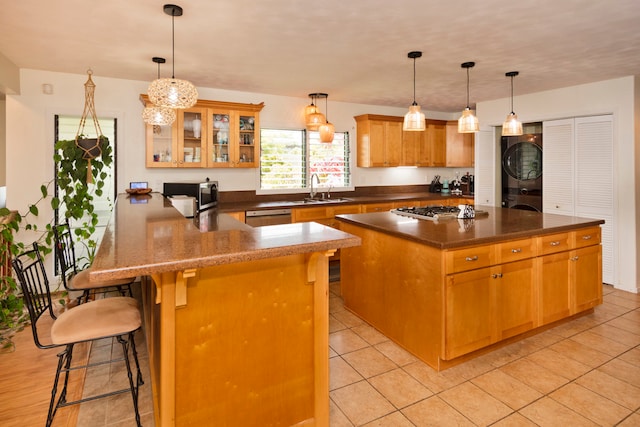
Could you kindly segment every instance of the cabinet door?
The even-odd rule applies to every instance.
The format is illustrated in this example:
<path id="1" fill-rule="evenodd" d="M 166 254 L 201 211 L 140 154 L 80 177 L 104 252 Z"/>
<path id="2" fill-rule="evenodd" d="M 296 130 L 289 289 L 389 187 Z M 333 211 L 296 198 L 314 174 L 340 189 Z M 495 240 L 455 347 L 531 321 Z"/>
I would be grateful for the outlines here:
<path id="1" fill-rule="evenodd" d="M 391 167 L 400 165 L 402 153 L 402 141 L 403 133 L 402 128 L 403 122 L 390 121 L 385 123 L 385 144 L 384 146 L 385 166 Z"/>
<path id="2" fill-rule="evenodd" d="M 602 271 L 600 268 L 602 261 L 602 249 L 601 245 L 595 245 L 571 251 L 570 257 L 571 261 L 571 276 L 573 299 L 572 315 L 596 306 L 602 302 Z"/>
<path id="3" fill-rule="evenodd" d="M 175 123 L 171 125 L 162 126 L 146 124 L 146 168 L 158 167 L 165 168 L 174 166 L 175 153 L 177 150 L 177 124 Z"/>
<path id="4" fill-rule="evenodd" d="M 536 299 L 534 295 L 535 287 L 535 280 L 534 259 L 527 259 L 522 261 L 512 262 L 496 267 L 498 271 L 492 274 L 496 287 L 496 311 L 499 340 L 514 336 L 534 328 L 536 321 L 536 309 L 534 305 Z"/>
<path id="5" fill-rule="evenodd" d="M 446 279 L 445 312 L 445 338 L 443 359 L 449 360 L 486 346 L 493 342 L 492 332 L 494 328 L 494 298 L 492 294 L 492 288 L 494 280 L 491 276 L 491 268 L 484 268 L 467 272 L 449 275 Z"/>
<path id="6" fill-rule="evenodd" d="M 207 108 L 191 108 L 184 110 L 178 110 L 177 118 L 178 140 L 177 151 L 175 154 L 174 159 L 178 167 L 203 167 L 206 163 L 206 150 L 207 148 L 206 139 L 207 119 Z"/>
<path id="7" fill-rule="evenodd" d="M 369 166 L 378 167 L 386 166 L 386 151 L 385 147 L 386 129 L 386 122 L 374 120 L 369 121 Z"/>
<path id="8" fill-rule="evenodd" d="M 446 129 L 446 167 L 474 167 L 474 139 L 475 137 L 473 133 L 459 133 L 457 121 L 447 122 Z"/>
<path id="9" fill-rule="evenodd" d="M 540 318 L 539 317 L 540 326 L 569 316 L 571 311 L 571 301 L 569 252 L 561 252 L 555 254 L 537 257 L 538 269 L 539 312 Z"/>
<path id="10" fill-rule="evenodd" d="M 422 158 L 421 154 L 426 142 L 426 133 L 423 131 L 403 131 L 402 136 L 402 154 L 401 165 L 406 166 L 428 166 L 428 156 L 426 159 Z"/>
<path id="11" fill-rule="evenodd" d="M 430 148 L 430 166 L 442 167 L 446 166 L 446 126 L 445 122 L 439 123 L 430 123 L 427 121 L 426 131 L 427 139 L 427 144 Z"/>
<path id="12" fill-rule="evenodd" d="M 574 126 L 573 119 L 543 122 L 544 147 L 543 152 L 544 177 L 543 182 L 543 212 L 570 215 L 574 214 L 575 181 L 574 176 L 575 165 L 574 156 Z"/>
<path id="13" fill-rule="evenodd" d="M 237 167 L 254 168 L 259 166 L 260 148 L 260 132 L 255 130 L 259 128 L 259 116 L 253 112 L 245 111 L 238 111 L 237 116 L 238 136 Z"/>
<path id="14" fill-rule="evenodd" d="M 232 146 L 235 142 L 235 134 L 234 136 L 235 127 L 233 122 L 234 118 L 230 110 L 214 109 L 208 109 L 208 116 L 210 125 L 209 136 L 209 150 L 208 167 L 231 167 L 234 158 L 235 152 Z"/>

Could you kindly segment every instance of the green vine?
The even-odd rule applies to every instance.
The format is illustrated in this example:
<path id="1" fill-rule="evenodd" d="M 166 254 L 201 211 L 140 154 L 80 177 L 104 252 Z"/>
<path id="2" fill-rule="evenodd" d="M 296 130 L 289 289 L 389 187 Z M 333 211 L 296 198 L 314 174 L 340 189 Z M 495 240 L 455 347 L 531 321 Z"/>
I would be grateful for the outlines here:
<path id="1" fill-rule="evenodd" d="M 38 242 L 44 256 L 52 252 L 54 235 L 53 231 L 54 217 L 50 219 L 43 229 L 39 229 L 34 219 L 39 216 L 42 203 L 49 201 L 52 211 L 64 206 L 64 217 L 74 222 L 74 231 L 76 243 L 84 245 L 88 254 L 82 266 L 87 266 L 92 262 L 97 248 L 97 241 L 92 237 L 98 224 L 98 217 L 94 207 L 94 196 L 103 196 L 105 183 L 108 176 L 106 169 L 112 164 L 112 150 L 106 137 L 100 136 L 101 154 L 89 162 L 82 156 L 86 153 L 76 145 L 75 140 L 61 140 L 56 143 L 54 157 L 57 169 L 57 181 L 60 197 L 53 196 L 50 190 L 54 184 L 54 180 L 40 187 L 41 195 L 39 199 L 27 207 L 26 212 L 22 213 L 4 208 L 0 208 L 0 232 L 3 242 L 0 246 L 0 262 L 6 266 L 11 258 L 25 251 L 27 244 L 15 239 L 16 234 L 22 231 L 36 232 Z M 0 351 L 13 348 L 11 337 L 18 331 L 24 328 L 28 321 L 28 316 L 25 310 L 20 289 L 13 275 L 0 275 Z M 87 183 L 88 170 L 93 179 L 93 184 Z"/>

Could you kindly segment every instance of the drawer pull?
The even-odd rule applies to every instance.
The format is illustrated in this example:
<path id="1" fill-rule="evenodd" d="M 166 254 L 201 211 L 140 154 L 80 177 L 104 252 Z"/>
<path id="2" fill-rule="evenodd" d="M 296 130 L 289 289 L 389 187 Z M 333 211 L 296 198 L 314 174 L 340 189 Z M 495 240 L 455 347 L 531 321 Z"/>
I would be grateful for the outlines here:
<path id="1" fill-rule="evenodd" d="M 520 248 L 516 248 L 518 249 L 511 249 L 511 252 L 514 253 L 518 253 L 522 252 L 522 249 Z"/>
<path id="2" fill-rule="evenodd" d="M 464 259 L 467 261 L 476 261 L 478 260 L 478 256 L 476 255 L 477 256 L 467 257 Z"/>
<path id="3" fill-rule="evenodd" d="M 502 278 L 503 276 L 503 274 L 501 273 L 497 273 L 499 274 L 492 274 L 492 278 L 496 279 L 497 278 Z"/>
<path id="4" fill-rule="evenodd" d="M 554 246 L 559 246 L 561 242 L 559 241 L 554 241 L 549 243 L 551 244 L 549 245 Z"/>
<path id="5" fill-rule="evenodd" d="M 583 238 L 581 239 L 585 240 L 589 240 L 593 237 L 590 235 L 586 235 L 581 237 Z"/>
<path id="6" fill-rule="evenodd" d="M 577 261 L 579 258 L 579 256 L 575 256 L 569 259 L 572 261 Z"/>

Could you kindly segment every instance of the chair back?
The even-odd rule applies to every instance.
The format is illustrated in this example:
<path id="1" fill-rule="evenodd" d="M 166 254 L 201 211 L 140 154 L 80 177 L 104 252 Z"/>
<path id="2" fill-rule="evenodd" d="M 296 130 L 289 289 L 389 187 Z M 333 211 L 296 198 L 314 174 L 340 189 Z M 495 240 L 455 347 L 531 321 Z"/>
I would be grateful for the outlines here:
<path id="1" fill-rule="evenodd" d="M 53 310 L 49 284 L 38 244 L 34 242 L 33 249 L 24 252 L 13 259 L 12 263 L 14 270 L 22 289 L 24 301 L 27 307 L 29 313 L 35 344 L 41 348 L 46 348 L 50 347 L 40 343 L 37 332 L 37 321 L 45 311 L 49 311 L 52 318 L 56 318 Z"/>
<path id="2" fill-rule="evenodd" d="M 62 224 L 54 225 L 55 249 L 56 256 L 60 268 L 64 286 L 67 288 L 67 283 L 68 277 L 77 274 L 77 270 L 74 245 L 72 234 L 68 219 Z"/>

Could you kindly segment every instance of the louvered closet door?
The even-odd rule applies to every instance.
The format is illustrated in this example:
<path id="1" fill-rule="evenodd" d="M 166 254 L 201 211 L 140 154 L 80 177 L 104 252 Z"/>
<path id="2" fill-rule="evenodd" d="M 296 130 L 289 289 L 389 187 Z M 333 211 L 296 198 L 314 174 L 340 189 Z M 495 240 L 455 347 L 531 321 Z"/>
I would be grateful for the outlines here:
<path id="1" fill-rule="evenodd" d="M 603 269 L 603 281 L 610 284 L 614 284 L 614 264 L 616 257 L 614 244 L 615 216 L 614 171 L 613 140 L 613 118 L 611 115 L 575 118 L 575 169 L 576 189 L 575 214 L 580 217 L 604 219 L 606 223 L 602 227 Z"/>
<path id="2" fill-rule="evenodd" d="M 574 173 L 574 119 L 568 119 L 543 122 L 543 212 L 567 215 L 574 215 L 574 196 L 575 192 Z"/>

